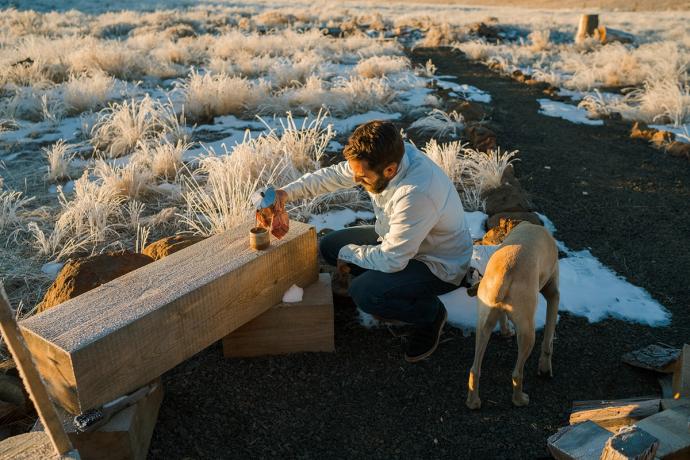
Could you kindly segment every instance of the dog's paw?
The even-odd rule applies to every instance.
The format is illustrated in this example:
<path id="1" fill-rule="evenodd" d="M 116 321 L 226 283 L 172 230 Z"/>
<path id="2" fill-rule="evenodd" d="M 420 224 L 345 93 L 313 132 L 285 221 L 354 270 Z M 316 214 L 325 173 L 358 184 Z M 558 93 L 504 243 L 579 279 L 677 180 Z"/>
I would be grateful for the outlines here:
<path id="1" fill-rule="evenodd" d="M 474 395 L 468 395 L 466 402 L 466 406 L 471 410 L 477 410 L 481 408 L 481 400 L 478 396 Z"/>
<path id="2" fill-rule="evenodd" d="M 529 397 L 526 393 L 522 392 L 518 392 L 520 393 L 513 394 L 512 400 L 513 404 L 517 407 L 521 407 L 526 406 L 529 404 Z"/>
<path id="3" fill-rule="evenodd" d="M 542 356 L 539 361 L 538 370 L 538 376 L 545 378 L 552 378 L 553 374 L 552 365 L 550 359 Z"/>

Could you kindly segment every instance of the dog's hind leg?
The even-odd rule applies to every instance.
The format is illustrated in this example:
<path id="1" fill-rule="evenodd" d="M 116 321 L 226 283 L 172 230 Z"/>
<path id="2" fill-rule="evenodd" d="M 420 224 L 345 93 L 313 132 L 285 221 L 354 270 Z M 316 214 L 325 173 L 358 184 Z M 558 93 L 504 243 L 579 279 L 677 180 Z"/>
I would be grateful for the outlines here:
<path id="1" fill-rule="evenodd" d="M 513 392 L 512 401 L 515 406 L 526 406 L 529 402 L 529 396 L 523 392 L 523 385 L 524 365 L 533 348 L 535 340 L 535 325 L 533 317 L 525 317 L 517 319 L 513 316 L 513 321 L 517 330 L 518 356 L 515 368 L 512 375 L 512 380 Z M 536 310 L 536 298 L 534 307 L 530 311 Z"/>
<path id="2" fill-rule="evenodd" d="M 471 409 L 479 409 L 481 406 L 481 400 L 479 396 L 479 380 L 481 373 L 481 365 L 488 342 L 499 318 L 504 312 L 498 309 L 487 306 L 482 301 L 478 299 L 477 305 L 478 315 L 476 333 L 475 352 L 474 361 L 470 371 L 468 383 L 468 393 L 466 403 L 467 407 Z"/>
<path id="3" fill-rule="evenodd" d="M 544 335 L 539 362 L 538 371 L 539 375 L 553 376 L 552 364 L 553 342 L 557 318 L 560 297 L 558 285 L 559 279 L 558 266 L 555 273 L 541 291 L 547 302 L 546 320 L 544 330 Z"/>
<path id="4" fill-rule="evenodd" d="M 502 337 L 507 338 L 512 338 L 515 334 L 514 330 L 510 324 L 506 313 L 502 313 L 499 317 L 500 333 Z"/>

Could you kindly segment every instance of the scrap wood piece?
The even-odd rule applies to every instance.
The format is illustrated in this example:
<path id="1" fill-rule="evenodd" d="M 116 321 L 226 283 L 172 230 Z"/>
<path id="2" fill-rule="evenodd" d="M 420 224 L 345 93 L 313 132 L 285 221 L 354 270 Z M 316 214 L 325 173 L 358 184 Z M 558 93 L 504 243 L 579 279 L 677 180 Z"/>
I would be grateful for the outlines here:
<path id="1" fill-rule="evenodd" d="M 318 280 L 318 253 L 315 228 L 309 225 L 294 221 L 288 234 L 264 251 L 254 251 L 249 246 L 249 230 L 255 223 L 251 221 L 202 241 L 115 279 L 45 312 L 22 321 L 20 327 L 53 397 L 69 412 L 76 414 L 98 407 L 146 384 L 266 311 L 281 300 L 285 291 L 293 284 L 305 286 Z"/>
<path id="2" fill-rule="evenodd" d="M 45 425 L 48 436 L 56 453 L 64 457 L 79 458 L 79 454 L 74 449 L 59 420 L 54 406 L 48 395 L 46 387 L 40 376 L 29 351 L 23 339 L 13 313 L 3 285 L 0 283 L 0 329 L 6 345 L 12 356 L 21 376 L 28 394 L 33 402 L 37 413 Z"/>
<path id="3" fill-rule="evenodd" d="M 74 425 L 72 415 L 58 408 L 58 414 L 67 434 L 74 445 L 79 451 L 82 460 L 146 460 L 150 443 L 157 420 L 159 411 L 164 395 L 161 379 L 157 379 L 152 391 L 132 405 L 116 413 L 104 424 L 92 431 L 80 432 Z M 40 433 L 44 429 L 39 420 L 31 431 Z"/>
<path id="4" fill-rule="evenodd" d="M 548 438 L 547 443 L 547 447 L 552 456 L 558 460 L 599 460 L 602 452 L 607 441 L 612 435 L 610 432 L 591 421 L 584 421 L 584 422 L 568 426 L 562 428 L 556 433 Z"/>
<path id="5" fill-rule="evenodd" d="M 665 375 L 658 378 L 658 382 L 661 389 L 662 398 L 667 399 L 673 399 L 673 380 L 672 375 Z"/>
<path id="6" fill-rule="evenodd" d="M 626 353 L 622 357 L 623 362 L 632 366 L 663 373 L 673 373 L 675 363 L 679 358 L 681 350 L 666 344 L 660 342 L 646 346 L 643 348 Z"/>
<path id="7" fill-rule="evenodd" d="M 600 460 L 653 460 L 659 445 L 658 439 L 638 427 L 633 426 L 631 427 L 625 427 L 608 440 L 601 455 Z"/>
<path id="8" fill-rule="evenodd" d="M 690 408 L 685 407 L 681 407 L 660 412 L 637 423 L 638 428 L 643 430 L 655 437 L 659 440 L 659 447 L 656 454 L 657 458 L 663 459 L 690 458 L 690 433 L 688 430 L 688 418 L 690 415 Z"/>
<path id="9" fill-rule="evenodd" d="M 675 367 L 672 380 L 672 384 L 673 398 L 676 399 L 690 397 L 690 345 L 685 344 Z"/>
<path id="10" fill-rule="evenodd" d="M 574 401 L 569 421 L 571 425 L 583 422 L 589 420 L 606 429 L 612 432 L 617 432 L 619 428 L 633 424 L 639 420 L 659 412 L 660 404 L 660 399 L 657 397 L 643 397 L 639 398 L 635 398 L 616 400 Z"/>
<path id="11" fill-rule="evenodd" d="M 321 273 L 317 282 L 305 287 L 302 301 L 294 303 L 281 302 L 253 320 L 234 331 L 223 339 L 223 351 L 225 357 L 242 358 L 269 355 L 308 352 L 334 352 L 334 320 L 333 297 L 331 286 L 331 276 L 326 273 Z"/>

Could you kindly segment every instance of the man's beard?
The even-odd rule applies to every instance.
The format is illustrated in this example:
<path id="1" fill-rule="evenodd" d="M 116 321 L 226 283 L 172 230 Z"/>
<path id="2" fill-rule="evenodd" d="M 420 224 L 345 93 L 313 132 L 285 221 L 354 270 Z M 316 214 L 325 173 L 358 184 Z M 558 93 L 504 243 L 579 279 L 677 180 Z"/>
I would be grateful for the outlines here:
<path id="1" fill-rule="evenodd" d="M 381 174 L 372 185 L 364 185 L 364 189 L 368 192 L 375 194 L 378 194 L 384 191 L 389 183 L 390 183 L 390 179 L 387 179 Z"/>

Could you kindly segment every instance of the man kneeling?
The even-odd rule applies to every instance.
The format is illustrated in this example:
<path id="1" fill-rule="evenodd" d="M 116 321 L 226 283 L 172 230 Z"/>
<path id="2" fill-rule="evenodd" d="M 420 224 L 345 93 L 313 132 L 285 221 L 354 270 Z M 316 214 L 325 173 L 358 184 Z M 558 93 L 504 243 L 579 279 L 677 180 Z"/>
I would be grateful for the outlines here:
<path id="1" fill-rule="evenodd" d="M 398 130 L 390 122 L 372 121 L 357 127 L 343 150 L 346 161 L 305 175 L 277 192 L 276 206 L 281 210 L 286 202 L 361 185 L 370 195 L 376 218 L 375 226 L 352 227 L 330 233 L 323 237 L 320 244 L 321 254 L 329 264 L 336 265 L 341 273 L 350 271 L 354 277 L 348 292 L 359 309 L 379 318 L 406 322 L 415 326 L 405 351 L 405 359 L 410 362 L 422 360 L 435 352 L 448 313 L 437 296 L 456 289 L 460 284 L 469 266 L 472 252 L 472 242 L 459 196 L 452 182 L 435 163 L 411 145 L 405 145 Z"/>

